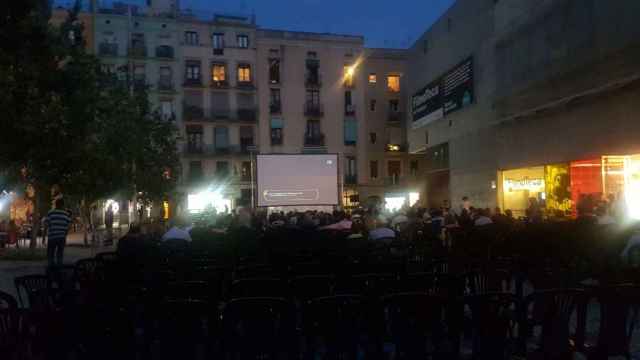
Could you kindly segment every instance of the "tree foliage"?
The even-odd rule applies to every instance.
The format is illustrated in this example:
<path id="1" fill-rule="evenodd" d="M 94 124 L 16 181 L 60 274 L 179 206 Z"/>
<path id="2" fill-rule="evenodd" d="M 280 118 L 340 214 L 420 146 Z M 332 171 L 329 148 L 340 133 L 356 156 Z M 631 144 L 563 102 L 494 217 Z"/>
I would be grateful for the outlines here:
<path id="1" fill-rule="evenodd" d="M 55 27 L 50 24 L 50 8 L 47 0 L 9 1 L 0 11 L 0 91 L 0 170 L 33 185 L 42 196 L 54 184 L 60 185 L 65 195 L 84 199 L 89 202 L 115 193 L 132 194 L 134 190 L 143 193 L 146 199 L 161 199 L 176 186 L 174 176 L 179 162 L 176 150 L 176 128 L 172 123 L 164 120 L 152 109 L 146 89 L 132 91 L 128 78 L 121 82 L 106 74 L 101 73 L 98 59 L 86 51 L 81 23 L 78 19 L 79 5 L 72 9 L 63 23 Z"/>

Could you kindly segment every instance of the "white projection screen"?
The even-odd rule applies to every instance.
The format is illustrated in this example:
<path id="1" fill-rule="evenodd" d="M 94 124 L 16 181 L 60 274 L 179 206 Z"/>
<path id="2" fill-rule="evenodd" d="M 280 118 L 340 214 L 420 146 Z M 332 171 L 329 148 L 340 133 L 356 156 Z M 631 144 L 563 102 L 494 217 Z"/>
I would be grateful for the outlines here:
<path id="1" fill-rule="evenodd" d="M 338 205 L 338 156 L 334 154 L 302 154 L 300 155 L 257 155 L 257 187 L 258 207 L 279 206 Z"/>

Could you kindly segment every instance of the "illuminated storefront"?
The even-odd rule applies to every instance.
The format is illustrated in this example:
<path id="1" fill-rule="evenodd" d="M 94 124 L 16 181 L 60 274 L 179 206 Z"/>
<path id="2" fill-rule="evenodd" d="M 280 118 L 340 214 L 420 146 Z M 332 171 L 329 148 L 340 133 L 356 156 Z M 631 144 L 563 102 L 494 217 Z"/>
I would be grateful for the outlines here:
<path id="1" fill-rule="evenodd" d="M 498 202 L 503 209 L 511 209 L 516 216 L 523 216 L 533 200 L 551 216 L 576 216 L 584 201 L 590 201 L 594 207 L 599 201 L 622 202 L 622 208 L 626 210 L 626 215 L 634 219 L 640 219 L 640 155 L 613 156 L 608 155 L 598 158 L 585 160 L 573 161 L 567 164 L 557 164 L 509 170 L 499 172 L 499 176 L 501 188 L 498 193 Z"/>

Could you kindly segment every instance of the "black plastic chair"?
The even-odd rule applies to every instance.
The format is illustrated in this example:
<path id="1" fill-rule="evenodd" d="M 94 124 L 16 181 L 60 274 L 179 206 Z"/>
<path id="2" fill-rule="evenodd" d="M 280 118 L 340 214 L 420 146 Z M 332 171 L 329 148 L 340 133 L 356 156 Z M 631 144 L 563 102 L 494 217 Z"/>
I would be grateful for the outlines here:
<path id="1" fill-rule="evenodd" d="M 295 321 L 295 308 L 293 304 L 281 298 L 243 298 L 231 300 L 225 307 L 222 316 L 222 350 L 223 356 L 229 356 L 234 359 L 239 357 L 243 359 L 273 359 L 285 357 L 289 359 L 297 359 L 298 351 Z"/>
<path id="2" fill-rule="evenodd" d="M 637 323 L 638 314 L 640 306 L 640 287 L 636 285 L 621 285 L 612 287 L 605 287 L 597 290 L 596 296 L 600 304 L 600 323 L 597 342 L 594 346 L 586 346 L 586 352 L 589 359 L 606 359 L 612 356 L 622 356 L 631 360 L 630 347 L 634 329 Z"/>
<path id="3" fill-rule="evenodd" d="M 21 308 L 28 308 L 32 311 L 44 312 L 50 310 L 52 305 L 49 288 L 49 278 L 45 275 L 36 274 L 17 277 L 13 280 L 16 288 L 19 303 Z M 23 299 L 23 293 L 25 297 Z"/>
<path id="4" fill-rule="evenodd" d="M 255 278 L 251 279 L 243 279 L 234 281 L 231 286 L 230 295 L 230 299 L 252 297 L 263 297 L 282 298 L 289 299 L 291 295 L 288 284 L 284 280 L 269 278 Z"/>
<path id="5" fill-rule="evenodd" d="M 432 293 L 436 291 L 438 275 L 430 272 L 422 272 L 420 273 L 412 273 L 402 276 L 393 286 L 393 292 L 396 293 L 412 292 L 425 293 Z"/>
<path id="6" fill-rule="evenodd" d="M 364 318 L 367 313 L 365 299 L 357 295 L 336 295 L 338 296 L 325 297 L 312 300 L 303 308 L 303 331 L 307 341 L 307 349 L 309 357 L 313 358 L 318 349 L 317 342 L 321 339 L 326 349 L 328 358 L 335 359 L 357 359 L 358 350 L 363 333 L 366 329 L 364 325 Z"/>
<path id="7" fill-rule="evenodd" d="M 338 278 L 335 285 L 334 292 L 337 295 L 359 295 L 374 299 L 386 294 L 397 280 L 395 275 L 387 273 L 375 274 L 362 274 L 344 278 Z"/>
<path id="8" fill-rule="evenodd" d="M 269 265 L 263 264 L 256 264 L 254 265 L 245 265 L 237 267 L 234 272 L 233 277 L 234 280 L 244 279 L 251 278 L 273 278 L 277 275 L 273 268 Z"/>
<path id="9" fill-rule="evenodd" d="M 577 289 L 556 289 L 550 290 L 536 291 L 525 298 L 522 304 L 520 326 L 520 352 L 527 352 L 526 343 L 536 327 L 541 327 L 541 337 L 533 354 L 540 356 L 545 359 L 571 359 L 575 350 L 570 343 L 569 323 L 572 315 L 580 302 L 584 301 L 585 291 Z"/>
<path id="10" fill-rule="evenodd" d="M 18 310 L 18 303 L 14 297 L 7 293 L 0 291 L 0 354 L 2 354 L 5 359 L 12 359 L 17 356 L 20 340 L 20 322 Z"/>
<path id="11" fill-rule="evenodd" d="M 515 343 L 514 332 L 514 328 L 516 320 L 513 315 L 516 310 L 518 300 L 512 293 L 485 293 L 484 294 L 465 297 L 465 302 L 469 307 L 471 311 L 471 327 L 473 334 L 473 358 L 484 360 L 497 360 L 509 358 L 510 352 L 514 350 Z"/>
<path id="12" fill-rule="evenodd" d="M 509 292 L 510 286 L 510 276 L 506 271 L 498 270 L 482 270 L 478 271 L 474 271 L 470 272 L 465 275 L 466 287 L 466 295 L 480 295 L 485 293 L 502 292 Z"/>
<path id="13" fill-rule="evenodd" d="M 180 299 L 169 299 L 163 302 L 161 306 L 162 312 L 158 324 L 159 337 L 161 345 L 161 358 L 166 360 L 179 358 L 190 359 L 194 359 L 196 354 L 196 349 L 200 346 L 204 348 L 206 343 L 210 343 L 212 333 L 217 333 L 218 319 L 217 307 L 209 305 L 209 302 L 192 298 L 184 298 Z M 209 358 L 214 358 L 213 352 Z"/>
<path id="14" fill-rule="evenodd" d="M 315 298 L 331 296 L 333 293 L 333 288 L 334 278 L 331 276 L 314 275 L 310 276 L 299 276 L 291 280 L 290 285 L 292 292 L 292 294 L 301 304 Z"/>
<path id="15" fill-rule="evenodd" d="M 171 300 L 198 301 L 205 302 L 215 307 L 220 300 L 219 293 L 216 289 L 212 289 L 209 284 L 203 281 L 180 281 L 167 284 L 166 292 L 165 293 L 166 299 Z"/>
<path id="16" fill-rule="evenodd" d="M 79 286 L 80 301 L 84 304 L 96 305 L 107 300 L 103 295 L 104 285 L 105 275 L 103 262 L 94 258 L 78 260 L 75 264 L 75 277 Z"/>
<path id="17" fill-rule="evenodd" d="M 382 299 L 383 307 L 386 323 L 387 335 L 396 347 L 396 359 L 424 359 L 428 356 L 442 352 L 445 332 L 445 327 L 443 315 L 443 298 L 432 294 L 416 292 L 392 294 Z M 428 349 L 428 340 L 432 343 L 432 349 Z"/>
<path id="18" fill-rule="evenodd" d="M 73 305 L 78 294 L 77 289 L 77 284 L 75 276 L 75 266 L 71 265 L 55 265 L 47 268 L 47 274 L 49 281 L 49 287 L 54 304 L 58 307 L 68 307 Z"/>

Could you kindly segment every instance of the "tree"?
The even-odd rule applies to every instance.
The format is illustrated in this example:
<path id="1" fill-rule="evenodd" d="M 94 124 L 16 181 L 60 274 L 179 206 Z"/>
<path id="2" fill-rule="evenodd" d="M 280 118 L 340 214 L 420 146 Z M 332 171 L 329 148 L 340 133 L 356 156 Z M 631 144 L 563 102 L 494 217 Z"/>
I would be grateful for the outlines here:
<path id="1" fill-rule="evenodd" d="M 46 0 L 25 0 L 6 4 L 0 15 L 0 39 L 3 43 L 0 54 L 0 111 L 3 115 L 0 133 L 7 134 L 0 143 L 0 169 L 33 186 L 36 194 L 34 220 L 37 234 L 38 220 L 49 207 L 49 190 L 54 185 L 60 185 L 66 196 L 82 200 L 85 209 L 97 199 L 119 191 L 133 194 L 134 190 L 143 194 L 145 199 L 156 200 L 165 196 L 175 185 L 175 178 L 164 174 L 175 174 L 178 166 L 175 126 L 153 112 L 145 89 L 131 91 L 130 75 L 123 81 L 116 81 L 108 74 L 101 73 L 98 59 L 86 52 L 81 23 L 78 19 L 79 3 L 69 13 L 67 19 L 58 27 L 49 26 L 50 10 Z"/>

